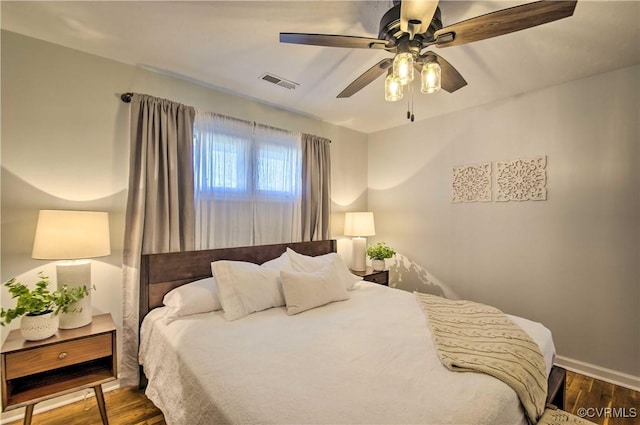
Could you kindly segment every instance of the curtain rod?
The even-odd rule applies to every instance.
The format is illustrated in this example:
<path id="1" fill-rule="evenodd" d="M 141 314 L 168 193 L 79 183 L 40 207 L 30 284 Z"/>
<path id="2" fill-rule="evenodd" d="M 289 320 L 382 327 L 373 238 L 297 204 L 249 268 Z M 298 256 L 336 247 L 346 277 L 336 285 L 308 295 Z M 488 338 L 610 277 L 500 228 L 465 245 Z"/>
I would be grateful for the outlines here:
<path id="1" fill-rule="evenodd" d="M 120 97 L 123 102 L 126 103 L 130 103 L 132 99 L 132 97 L 134 93 L 130 92 L 126 92 L 128 93 L 123 93 Z M 278 130 L 286 131 L 288 130 L 281 129 L 276 127 L 272 127 L 264 124 L 259 124 L 253 121 L 247 121 L 231 117 L 226 117 L 229 118 L 236 119 L 240 121 L 244 121 L 248 123 L 252 123 L 255 125 L 263 125 L 263 126 Z M 327 139 L 330 143 L 331 143 L 331 139 Z M 319 136 L 314 136 L 317 137 L 321 137 Z"/>
<path id="2" fill-rule="evenodd" d="M 129 92 L 128 93 L 124 93 L 120 96 L 121 100 L 125 103 L 130 103 L 133 95 L 133 93 Z"/>

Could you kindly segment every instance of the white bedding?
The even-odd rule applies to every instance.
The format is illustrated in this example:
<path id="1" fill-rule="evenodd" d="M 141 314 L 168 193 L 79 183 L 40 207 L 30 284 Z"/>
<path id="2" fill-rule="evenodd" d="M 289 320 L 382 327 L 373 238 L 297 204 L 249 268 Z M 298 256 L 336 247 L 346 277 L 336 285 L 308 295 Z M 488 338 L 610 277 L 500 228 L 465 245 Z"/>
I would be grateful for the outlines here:
<path id="1" fill-rule="evenodd" d="M 222 311 L 187 316 L 165 325 L 166 308 L 154 309 L 144 320 L 141 331 L 140 361 L 149 380 L 146 395 L 162 410 L 169 425 L 249 424 L 425 424 L 514 425 L 527 423 L 515 392 L 499 380 L 480 373 L 458 373 L 447 370 L 438 359 L 424 315 L 411 293 L 362 281 L 356 290 L 350 292 L 350 298 L 292 316 L 286 315 L 286 307 L 273 308 L 230 322 L 225 320 Z M 550 331 L 540 324 L 511 316 L 540 345 L 549 374 L 555 350 Z"/>

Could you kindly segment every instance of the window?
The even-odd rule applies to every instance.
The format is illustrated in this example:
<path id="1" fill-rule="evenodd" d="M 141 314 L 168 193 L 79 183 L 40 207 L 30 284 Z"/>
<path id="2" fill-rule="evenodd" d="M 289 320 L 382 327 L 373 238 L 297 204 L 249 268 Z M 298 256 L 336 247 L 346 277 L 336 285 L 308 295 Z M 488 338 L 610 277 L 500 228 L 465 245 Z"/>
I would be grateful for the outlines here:
<path id="1" fill-rule="evenodd" d="M 247 141 L 239 138 L 227 140 L 223 137 L 218 138 L 217 143 L 215 137 L 211 138 L 204 135 L 194 134 L 194 157 L 195 163 L 197 169 L 195 175 L 198 180 L 200 190 L 216 192 L 217 191 L 248 191 L 246 179 L 241 174 L 244 160 L 242 152 L 239 146 Z"/>
<path id="2" fill-rule="evenodd" d="M 266 145 L 257 151 L 257 175 L 262 177 L 257 180 L 257 190 L 264 193 L 277 193 L 285 195 L 295 194 L 295 188 L 296 184 L 295 179 L 295 170 L 290 165 L 295 165 L 286 160 L 291 148 L 275 145 Z"/>
<path id="3" fill-rule="evenodd" d="M 194 194 L 196 210 L 196 249 L 287 242 L 300 240 L 301 170 L 300 135 L 282 130 L 204 112 L 196 115 L 194 127 Z"/>

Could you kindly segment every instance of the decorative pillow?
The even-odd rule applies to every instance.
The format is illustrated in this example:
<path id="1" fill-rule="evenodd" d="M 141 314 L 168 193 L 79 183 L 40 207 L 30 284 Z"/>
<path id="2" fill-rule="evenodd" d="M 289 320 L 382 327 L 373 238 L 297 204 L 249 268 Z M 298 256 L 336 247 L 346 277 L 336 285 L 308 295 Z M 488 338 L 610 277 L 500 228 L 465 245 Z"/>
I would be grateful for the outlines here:
<path id="1" fill-rule="evenodd" d="M 163 304 L 168 307 L 168 313 L 165 317 L 165 323 L 168 324 L 180 317 L 195 314 L 219 310 L 222 308 L 218 295 L 218 289 L 214 278 L 210 277 L 186 284 L 176 288 L 167 293 L 163 299 Z"/>
<path id="2" fill-rule="evenodd" d="M 329 264 L 312 273 L 300 272 L 293 272 L 284 270 L 280 272 L 282 282 L 282 286 L 287 307 L 287 314 L 292 315 L 336 301 L 345 300 L 349 298 L 348 292 L 339 278 L 337 269 L 331 264 Z"/>
<path id="3" fill-rule="evenodd" d="M 309 272 L 313 272 L 331 263 L 336 270 L 338 278 L 343 284 L 346 289 L 350 290 L 354 289 L 355 283 L 362 280 L 362 278 L 351 273 L 339 254 L 337 253 L 330 253 L 313 257 L 300 254 L 289 248 L 288 247 L 286 253 L 292 266 L 295 271 Z"/>
<path id="4" fill-rule="evenodd" d="M 236 320 L 254 312 L 285 305 L 280 279 L 279 271 L 248 262 L 222 260 L 211 263 L 212 271 L 218 285 L 220 301 L 227 320 Z"/>

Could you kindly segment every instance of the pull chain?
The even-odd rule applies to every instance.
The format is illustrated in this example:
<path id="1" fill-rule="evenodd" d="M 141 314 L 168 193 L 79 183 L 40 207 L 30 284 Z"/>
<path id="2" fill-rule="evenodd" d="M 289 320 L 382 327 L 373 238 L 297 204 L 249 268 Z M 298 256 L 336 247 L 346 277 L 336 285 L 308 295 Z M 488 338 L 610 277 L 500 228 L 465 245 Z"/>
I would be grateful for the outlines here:
<path id="1" fill-rule="evenodd" d="M 407 108 L 407 119 L 410 119 L 411 122 L 414 122 L 415 117 L 413 111 L 414 111 L 413 96 L 413 88 L 412 84 L 408 84 L 408 92 L 407 103 L 408 101 Z"/>
<path id="2" fill-rule="evenodd" d="M 407 119 L 410 119 L 411 115 L 410 109 L 411 101 L 410 96 L 411 98 L 411 90 L 410 85 L 408 89 L 409 91 L 407 98 Z"/>
<path id="3" fill-rule="evenodd" d="M 413 88 L 412 84 L 408 84 L 408 92 L 409 90 L 408 96 L 407 119 L 410 119 L 411 122 L 414 122 L 415 117 L 413 111 L 414 110 L 413 103 Z"/>
<path id="4" fill-rule="evenodd" d="M 413 84 L 411 87 L 411 116 L 410 118 L 411 122 L 414 122 L 415 117 L 413 112 L 414 110 L 414 105 L 413 100 L 414 102 L 413 95 Z"/>

